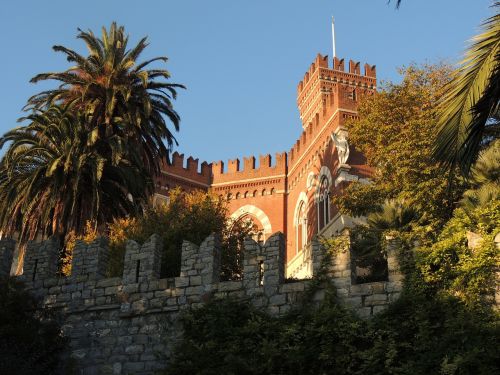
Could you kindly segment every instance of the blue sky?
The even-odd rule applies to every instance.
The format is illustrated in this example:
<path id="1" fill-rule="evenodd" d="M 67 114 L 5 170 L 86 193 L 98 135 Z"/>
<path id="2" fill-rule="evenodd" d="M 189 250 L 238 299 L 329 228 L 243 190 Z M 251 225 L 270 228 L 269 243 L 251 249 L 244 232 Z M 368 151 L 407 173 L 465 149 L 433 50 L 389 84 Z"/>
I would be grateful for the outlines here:
<path id="1" fill-rule="evenodd" d="M 63 56 L 52 51 L 51 45 L 60 44 L 84 52 L 84 45 L 76 39 L 77 27 L 98 31 L 115 20 L 125 26 L 133 43 L 143 36 L 149 36 L 150 45 L 142 58 L 165 55 L 170 58 L 167 68 L 172 73 L 172 82 L 185 84 L 189 89 L 180 92 L 175 106 L 182 118 L 180 131 L 177 135 L 179 151 L 209 161 L 288 150 L 300 134 L 301 127 L 296 106 L 296 86 L 318 52 L 331 56 L 331 15 L 336 19 L 337 56 L 377 65 L 378 80 L 399 80 L 396 69 L 401 66 L 415 63 L 447 61 L 455 64 L 460 58 L 468 40 L 478 32 L 480 23 L 492 14 L 491 0 L 404 0 L 399 11 L 385 0 L 191 0 L 135 1 L 123 0 L 49 1 L 3 0 L 0 9 L 0 69 L 3 73 L 0 106 L 0 133 L 14 127 L 28 96 L 56 84 L 30 84 L 28 79 L 40 72 L 63 70 L 69 66 Z"/>

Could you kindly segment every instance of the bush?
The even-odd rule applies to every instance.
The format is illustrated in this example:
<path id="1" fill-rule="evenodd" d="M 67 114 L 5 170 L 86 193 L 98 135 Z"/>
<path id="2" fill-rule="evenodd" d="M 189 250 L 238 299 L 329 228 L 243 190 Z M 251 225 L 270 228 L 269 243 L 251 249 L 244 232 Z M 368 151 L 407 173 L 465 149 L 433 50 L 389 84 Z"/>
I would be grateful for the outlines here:
<path id="1" fill-rule="evenodd" d="M 495 292 L 495 270 L 497 266 L 499 257 L 499 251 L 494 241 L 494 237 L 500 232 L 500 200 L 497 199 L 485 207 L 478 207 L 467 211 L 462 208 L 455 210 L 453 217 L 446 225 L 435 243 L 430 246 L 424 247 L 418 249 L 417 265 L 428 283 L 445 293 L 450 294 L 460 299 L 472 307 L 484 306 L 489 309 Z M 471 232 L 481 239 L 481 243 L 476 248 L 469 248 L 467 237 L 467 232 Z"/>
<path id="2" fill-rule="evenodd" d="M 461 301 L 452 297 L 442 298 L 421 286 L 407 289 L 401 299 L 370 321 L 361 320 L 352 312 L 340 306 L 332 299 L 328 299 L 315 309 L 306 304 L 282 317 L 273 317 L 256 309 L 248 302 L 228 299 L 212 301 L 200 308 L 183 314 L 184 338 L 174 351 L 173 358 L 163 375 L 205 374 L 301 374 L 370 375 L 393 374 L 423 375 L 434 374 L 491 374 L 498 373 L 497 359 L 500 354 L 498 346 L 499 332 L 493 315 L 468 309 Z"/>
<path id="3" fill-rule="evenodd" d="M 242 222 L 232 223 L 227 222 L 228 213 L 226 203 L 221 199 L 211 194 L 200 191 L 185 193 L 178 189 L 170 190 L 169 203 L 150 207 L 146 209 L 143 215 L 136 218 L 117 219 L 109 225 L 109 230 L 111 257 L 110 276 L 121 276 L 123 268 L 123 259 L 127 240 L 131 239 L 143 244 L 153 233 L 160 235 L 163 241 L 163 247 L 161 273 L 162 277 L 171 277 L 178 276 L 180 271 L 182 242 L 186 240 L 198 245 L 208 236 L 212 233 L 218 234 L 222 241 L 222 279 L 238 278 L 241 274 L 241 247 L 243 239 L 252 233 L 254 228 L 251 224 Z"/>
<path id="4" fill-rule="evenodd" d="M 23 284 L 11 278 L 0 279 L 0 374 L 5 375 L 40 375 L 61 373 L 68 374 L 66 370 L 62 372 L 61 356 L 67 343 L 61 332 L 61 328 L 50 310 L 40 308 L 35 298 L 29 293 L 24 290 Z"/>
<path id="5" fill-rule="evenodd" d="M 182 318 L 184 329 L 183 341 L 178 345 L 174 353 L 174 358 L 164 373 L 170 375 L 197 374 L 321 374 L 334 368 L 336 374 L 348 374 L 360 368 L 361 357 L 358 348 L 363 346 L 366 341 L 364 330 L 366 323 L 358 319 L 337 305 L 325 306 L 302 313 L 295 312 L 280 318 L 274 317 L 256 309 L 249 302 L 228 299 L 211 301 L 203 307 L 184 314 Z"/>

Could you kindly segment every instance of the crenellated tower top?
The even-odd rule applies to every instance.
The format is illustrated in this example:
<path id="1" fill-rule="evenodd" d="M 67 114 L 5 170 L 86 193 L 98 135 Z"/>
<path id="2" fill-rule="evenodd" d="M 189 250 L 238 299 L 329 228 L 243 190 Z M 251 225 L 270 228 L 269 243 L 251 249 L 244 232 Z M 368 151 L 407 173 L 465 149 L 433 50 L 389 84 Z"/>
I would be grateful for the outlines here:
<path id="1" fill-rule="evenodd" d="M 297 94 L 297 102 L 304 131 L 317 115 L 325 116 L 339 110 L 355 111 L 357 107 L 357 102 L 360 95 L 373 93 L 376 88 L 376 67 L 368 64 L 364 64 L 364 71 L 362 75 L 361 70 L 360 63 L 349 59 L 348 71 L 345 71 L 345 61 L 336 57 L 333 60 L 333 68 L 329 67 L 328 56 L 323 56 L 318 54 L 307 72 L 305 73 L 304 78 L 298 85 Z"/>

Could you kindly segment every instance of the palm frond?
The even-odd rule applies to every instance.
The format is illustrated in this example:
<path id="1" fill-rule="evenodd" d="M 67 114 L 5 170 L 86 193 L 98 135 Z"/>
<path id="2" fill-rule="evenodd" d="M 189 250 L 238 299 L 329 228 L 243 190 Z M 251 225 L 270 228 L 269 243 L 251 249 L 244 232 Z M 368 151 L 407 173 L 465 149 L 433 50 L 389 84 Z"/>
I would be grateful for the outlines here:
<path id="1" fill-rule="evenodd" d="M 434 151 L 434 157 L 443 163 L 445 167 L 452 168 L 457 164 L 464 174 L 468 175 L 471 167 L 476 159 L 481 147 L 485 130 L 489 119 L 497 112 L 500 98 L 500 14 L 496 13 L 482 24 L 485 31 L 473 38 L 472 43 L 448 87 L 447 94 L 440 105 L 440 117 L 438 123 L 438 134 Z M 496 2 L 493 6 L 498 9 L 500 3 Z"/>

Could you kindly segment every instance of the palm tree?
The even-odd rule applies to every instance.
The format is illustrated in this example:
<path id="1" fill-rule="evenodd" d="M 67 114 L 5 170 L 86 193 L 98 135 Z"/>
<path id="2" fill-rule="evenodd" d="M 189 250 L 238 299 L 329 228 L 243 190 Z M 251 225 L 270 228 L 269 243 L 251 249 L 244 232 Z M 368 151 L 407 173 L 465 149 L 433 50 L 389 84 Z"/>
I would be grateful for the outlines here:
<path id="1" fill-rule="evenodd" d="M 172 99 L 176 99 L 176 89 L 184 86 L 166 82 L 170 77 L 169 71 L 162 69 L 144 69 L 150 64 L 156 61 L 167 61 L 167 57 L 156 57 L 140 63 L 136 60 L 148 45 L 146 36 L 134 47 L 127 50 L 128 38 L 125 34 L 124 27 L 119 27 L 113 22 L 108 31 L 103 27 L 101 38 L 96 37 L 92 31 L 85 32 L 79 29 L 78 38 L 84 41 L 90 54 L 85 57 L 66 47 L 57 45 L 52 48 L 56 51 L 64 53 L 68 61 L 76 64 L 64 72 L 42 73 L 31 79 L 34 83 L 44 80 L 56 80 L 61 83 L 58 88 L 42 92 L 30 98 L 25 110 L 33 110 L 46 109 L 53 105 L 70 104 L 77 110 L 85 115 L 88 121 L 84 126 L 91 134 L 89 140 L 91 144 L 95 143 L 103 156 L 108 157 L 112 154 L 115 158 L 127 151 L 122 144 L 110 144 L 108 140 L 110 136 L 116 136 L 120 139 L 127 139 L 128 146 L 138 149 L 146 167 L 151 174 L 158 171 L 161 159 L 167 158 L 175 138 L 166 121 L 167 118 L 177 132 L 179 128 L 179 117 L 172 104 Z"/>
<path id="2" fill-rule="evenodd" d="M 434 156 L 448 167 L 459 166 L 463 173 L 467 176 L 481 149 L 492 139 L 498 138 L 500 127 L 500 12 L 483 22 L 483 32 L 475 37 L 460 66 L 455 72 L 453 79 L 449 84 L 447 94 L 441 103 L 440 110 L 439 130 L 434 152 Z M 500 2 L 495 2 L 493 7 L 499 10 Z"/>
<path id="3" fill-rule="evenodd" d="M 65 107 L 53 106 L 45 111 L 36 111 L 26 118 L 30 124 L 8 131 L 0 140 L 0 149 L 8 142 L 9 146 L 0 163 L 0 227 L 5 235 L 10 236 L 17 232 L 21 244 L 39 235 L 58 235 L 62 241 L 71 230 L 81 234 L 88 220 L 96 226 L 110 221 L 116 216 L 122 216 L 136 211 L 147 197 L 147 181 L 143 175 L 144 171 L 128 159 L 122 158 L 117 162 L 104 158 L 99 152 L 95 143 L 89 142 L 92 136 L 85 127 L 86 121 L 82 114 L 75 114 L 74 108 L 70 105 Z"/>
<path id="4" fill-rule="evenodd" d="M 500 199 L 500 140 L 496 140 L 485 150 L 481 153 L 477 161 L 471 170 L 471 181 L 472 188 L 466 191 L 461 202 L 462 208 L 467 212 L 471 212 L 478 208 L 488 206 L 493 200 Z"/>
<path id="5" fill-rule="evenodd" d="M 404 201 L 394 200 L 386 200 L 377 212 L 370 213 L 367 218 L 367 223 L 370 228 L 376 232 L 381 233 L 388 230 L 406 231 L 410 229 L 412 224 L 417 218 L 417 214 L 416 210 L 406 205 Z"/>
<path id="6" fill-rule="evenodd" d="M 393 200 L 386 200 L 382 206 L 380 206 L 378 211 L 370 213 L 367 217 L 367 225 L 358 227 L 353 233 L 352 252 L 353 250 L 353 260 L 358 266 L 365 267 L 369 267 L 377 265 L 380 266 L 382 260 L 381 256 L 384 252 L 383 244 L 384 242 L 384 234 L 392 230 L 402 232 L 406 232 L 411 230 L 413 224 L 418 218 L 416 210 L 407 206 L 404 201 L 392 199 Z"/>

